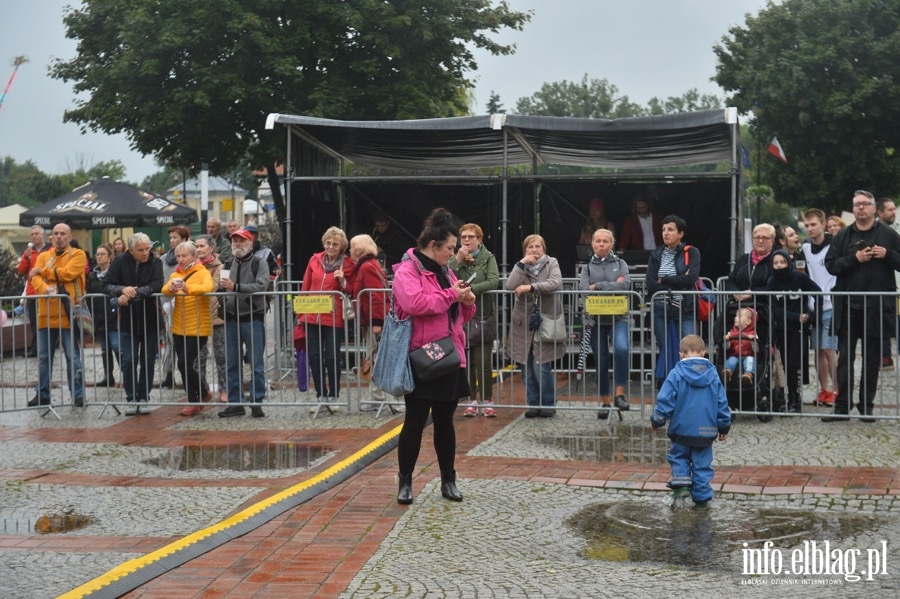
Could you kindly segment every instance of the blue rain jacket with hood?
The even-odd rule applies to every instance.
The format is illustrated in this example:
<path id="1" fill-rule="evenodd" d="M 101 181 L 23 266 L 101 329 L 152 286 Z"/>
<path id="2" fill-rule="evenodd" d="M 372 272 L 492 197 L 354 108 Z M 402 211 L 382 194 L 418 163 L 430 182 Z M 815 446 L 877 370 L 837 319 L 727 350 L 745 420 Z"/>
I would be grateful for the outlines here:
<path id="1" fill-rule="evenodd" d="M 724 387 L 714 365 L 708 359 L 699 357 L 690 357 L 679 361 L 668 375 L 659 392 L 655 409 L 651 417 L 652 424 L 657 427 L 662 427 L 669 420 L 667 435 L 674 443 L 695 447 L 710 447 L 720 434 L 729 434 L 731 415 Z"/>

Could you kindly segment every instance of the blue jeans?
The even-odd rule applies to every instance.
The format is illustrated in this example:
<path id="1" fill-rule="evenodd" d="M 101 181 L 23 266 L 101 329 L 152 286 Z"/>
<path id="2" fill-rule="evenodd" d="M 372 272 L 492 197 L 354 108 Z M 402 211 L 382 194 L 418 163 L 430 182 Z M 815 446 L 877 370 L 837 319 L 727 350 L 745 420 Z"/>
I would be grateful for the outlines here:
<path id="1" fill-rule="evenodd" d="M 120 339 L 118 331 L 106 331 L 106 332 L 96 337 L 97 340 L 104 351 L 111 351 L 117 354 L 120 352 Z"/>
<path id="2" fill-rule="evenodd" d="M 667 485 L 671 488 L 691 486 L 691 495 L 694 502 L 709 501 L 713 496 L 713 490 L 710 484 L 714 474 L 712 466 L 713 451 L 712 446 L 702 447 L 687 446 L 673 442 L 667 456 L 668 461 L 671 467 L 672 476 Z"/>
<path id="3" fill-rule="evenodd" d="M 627 382 L 629 367 L 629 326 L 627 321 L 621 320 L 610 324 L 594 325 L 591 338 L 592 350 L 595 357 L 599 394 L 603 396 L 609 395 L 609 353 L 608 348 L 611 336 L 613 344 L 613 374 L 615 386 L 624 386 Z"/>
<path id="4" fill-rule="evenodd" d="M 123 383 L 127 401 L 147 401 L 153 385 L 155 364 L 159 347 L 159 337 L 156 331 L 146 332 L 140 335 L 136 335 L 125 331 L 119 331 L 119 343 L 121 351 L 121 364 Z"/>
<path id="5" fill-rule="evenodd" d="M 532 350 L 529 350 L 528 361 L 523 368 L 527 405 L 534 407 L 551 407 L 555 405 L 555 379 L 552 368 L 552 363 L 537 364 Z M 540 369 L 540 378 L 536 373 Z"/>
<path id="6" fill-rule="evenodd" d="M 81 349 L 77 344 L 77 339 L 73 338 L 71 328 L 54 328 L 38 328 L 37 333 L 37 349 L 39 361 L 39 376 L 37 392 L 40 399 L 50 399 L 50 381 L 54 355 L 56 350 L 57 342 L 61 343 L 66 361 L 68 386 L 74 401 L 82 401 L 84 396 L 83 369 L 81 355 Z"/>
<path id="7" fill-rule="evenodd" d="M 338 398 L 340 391 L 340 353 L 344 333 L 343 329 L 319 325 L 309 325 L 307 329 L 307 353 L 314 383 L 318 398 Z"/>
<path id="8" fill-rule="evenodd" d="M 252 378 L 250 387 L 252 399 L 252 403 L 261 403 L 265 397 L 267 384 L 265 373 L 264 351 L 265 347 L 265 334 L 264 323 L 258 320 L 243 322 L 227 319 L 225 323 L 226 355 L 226 376 L 228 399 L 229 403 L 234 404 L 243 403 L 243 368 L 242 347 L 246 345 L 252 371 Z"/>
<path id="9" fill-rule="evenodd" d="M 740 358 L 737 356 L 729 356 L 725 362 L 725 368 L 733 372 L 735 372 L 740 364 L 743 373 L 751 374 L 755 374 L 755 356 L 745 356 Z"/>
<path id="10" fill-rule="evenodd" d="M 696 324 L 691 313 L 683 313 L 680 307 L 675 307 L 670 305 L 666 302 L 654 302 L 653 307 L 653 333 L 656 340 L 658 349 L 660 349 L 665 346 L 665 336 L 668 323 L 673 322 L 680 333 L 679 341 L 687 335 L 696 333 Z"/>

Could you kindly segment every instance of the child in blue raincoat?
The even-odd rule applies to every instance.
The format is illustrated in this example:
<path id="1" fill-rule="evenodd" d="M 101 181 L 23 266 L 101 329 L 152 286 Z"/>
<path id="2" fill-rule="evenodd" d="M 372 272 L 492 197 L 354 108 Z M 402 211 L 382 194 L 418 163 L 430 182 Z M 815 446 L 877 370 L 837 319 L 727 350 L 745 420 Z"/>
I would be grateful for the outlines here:
<path id="1" fill-rule="evenodd" d="M 667 485 L 673 489 L 675 498 L 684 497 L 689 493 L 697 508 L 705 508 L 714 495 L 710 483 L 714 474 L 712 466 L 712 443 L 717 439 L 724 442 L 730 429 L 731 416 L 724 387 L 713 363 L 706 358 L 706 345 L 702 338 L 696 335 L 687 335 L 681 340 L 679 352 L 681 359 L 668 375 L 659 392 L 656 405 L 651 418 L 651 424 L 654 431 L 668 423 L 667 433 L 672 442 L 667 458 L 673 474 Z"/>

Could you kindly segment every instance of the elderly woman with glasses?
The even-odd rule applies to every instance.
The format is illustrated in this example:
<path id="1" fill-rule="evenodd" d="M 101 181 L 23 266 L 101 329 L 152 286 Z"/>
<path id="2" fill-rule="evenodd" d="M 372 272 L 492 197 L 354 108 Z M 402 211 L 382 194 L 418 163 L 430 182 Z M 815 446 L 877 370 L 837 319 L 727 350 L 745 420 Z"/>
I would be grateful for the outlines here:
<path id="1" fill-rule="evenodd" d="M 322 237 L 323 251 L 312 255 L 303 276 L 301 291 L 306 292 L 318 292 L 329 295 L 334 304 L 331 312 L 302 314 L 298 320 L 304 327 L 309 363 L 317 396 L 317 402 L 325 405 L 330 412 L 338 411 L 337 401 L 340 391 L 340 380 L 341 344 L 344 334 L 344 319 L 343 292 L 352 291 L 355 278 L 356 264 L 345 252 L 349 244 L 345 233 L 340 228 L 333 226 L 327 229 Z M 310 410 L 314 413 L 318 409 L 314 407 Z"/>
<path id="2" fill-rule="evenodd" d="M 776 234 L 776 229 L 772 224 L 762 223 L 754 227 L 752 234 L 753 249 L 736 260 L 734 267 L 725 282 L 726 289 L 739 292 L 734 294 L 734 300 L 742 302 L 751 301 L 751 291 L 764 289 L 770 276 L 772 275 L 771 260 Z"/>

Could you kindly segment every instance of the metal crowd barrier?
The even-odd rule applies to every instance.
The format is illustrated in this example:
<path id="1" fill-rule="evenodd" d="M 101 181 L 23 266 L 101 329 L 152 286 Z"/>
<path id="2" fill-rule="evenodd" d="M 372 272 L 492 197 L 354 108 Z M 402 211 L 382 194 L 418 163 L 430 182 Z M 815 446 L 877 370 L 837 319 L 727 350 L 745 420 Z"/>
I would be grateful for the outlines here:
<path id="1" fill-rule="evenodd" d="M 291 407 L 309 411 L 315 416 L 343 411 L 355 413 L 372 405 L 376 416 L 403 406 L 402 399 L 379 394 L 368 379 L 367 369 L 371 369 L 372 333 L 357 316 L 346 321 L 344 328 L 331 331 L 312 325 L 301 326 L 308 344 L 311 340 L 322 349 L 322 359 L 298 365 L 294 339 L 297 312 L 314 310 L 334 317 L 347 301 L 356 315 L 389 293 L 384 289 L 366 289 L 354 300 L 338 292 L 299 292 L 300 282 L 281 281 L 277 285 L 265 316 L 264 357 L 266 395 L 263 406 Z M 628 380 L 625 393 L 642 420 L 649 415 L 661 372 L 659 348 L 670 344 L 666 333 L 658 345 L 652 324 L 665 293 L 646 301 L 640 279 L 628 293 L 576 291 L 577 283 L 569 279 L 561 292 L 566 322 L 566 337 L 561 357 L 552 364 L 558 410 L 595 410 L 599 409 L 598 382 L 593 352 L 582 346 L 586 298 L 599 298 L 627 312 L 629 325 Z M 850 328 L 875 320 L 878 324 L 864 333 L 855 353 L 851 418 L 860 418 L 855 408 L 862 384 L 872 388 L 873 377 L 877 377 L 873 411 L 868 418 L 900 420 L 900 392 L 896 369 L 881 370 L 882 355 L 873 351 L 885 335 L 896 338 L 897 332 L 887 330 L 876 314 L 891 310 L 896 314 L 896 295 L 867 292 L 852 292 L 830 295 L 869 301 Z M 480 355 L 468 356 L 476 383 L 474 395 L 484 400 L 486 385 L 495 408 L 527 408 L 520 365 L 510 359 L 511 310 L 515 304 L 514 294 L 500 289 L 481 295 L 480 302 L 489 302 L 495 316 L 496 338 L 478 347 Z M 779 409 L 778 397 L 788 397 L 772 356 L 775 347 L 789 347 L 777 338 L 777 332 L 786 330 L 768 318 L 764 324 L 769 355 L 764 362 L 767 374 L 752 385 L 729 388 L 729 399 L 735 410 L 767 420 L 776 417 L 820 417 L 831 410 L 811 405 L 820 391 L 816 374 L 817 351 L 806 345 L 800 354 L 801 372 L 809 372 L 802 384 L 802 413 L 792 414 Z M 30 336 L 26 316 L 10 313 L 21 298 L 7 297 L 0 300 L 8 315 L 0 340 L 3 374 L 0 413 L 27 410 L 38 380 L 38 358 L 24 358 Z M 752 304 L 771 314 L 773 303 L 786 300 L 775 292 L 754 292 L 750 300 L 735 301 L 734 292 L 717 289 L 708 293 L 716 297 L 716 307 L 708 321 L 696 324 L 696 331 L 706 340 L 710 358 L 721 371 L 726 349 L 723 334 L 731 329 L 734 311 Z M 82 365 L 80 375 L 84 382 L 84 404 L 119 410 L 128 405 L 123 388 L 120 362 L 114 362 L 115 387 L 100 387 L 95 384 L 105 377 L 99 340 L 77 330 L 73 338 L 81 349 Z M 62 417 L 75 400 L 68 388 L 64 353 L 57 348 L 51 374 L 51 405 L 35 408 Z M 175 366 L 176 388 L 163 388 L 160 381 L 167 365 L 157 358 L 148 406 L 183 406 L 187 391 Z M 212 396 L 209 406 L 222 407 L 221 353 L 217 356 L 211 335 L 200 367 Z M 319 381 L 335 380 L 334 403 L 319 401 L 315 383 Z M 816 306 L 815 321 L 822 321 L 821 294 L 798 293 Z M 250 366 L 242 363 L 245 396 L 250 392 Z M 862 348 L 868 339 L 869 370 L 863 367 Z M 220 330 L 219 341 L 226 346 L 237 343 Z M 86 299 L 108 301 L 108 297 L 87 295 Z M 171 298 L 161 295 L 154 298 L 160 305 Z M 617 362 L 610 355 L 610 376 Z M 157 347 L 154 355 L 162 357 L 164 348 Z M 228 294 L 209 294 L 212 299 Z M 684 296 L 701 295 L 693 290 Z"/>

